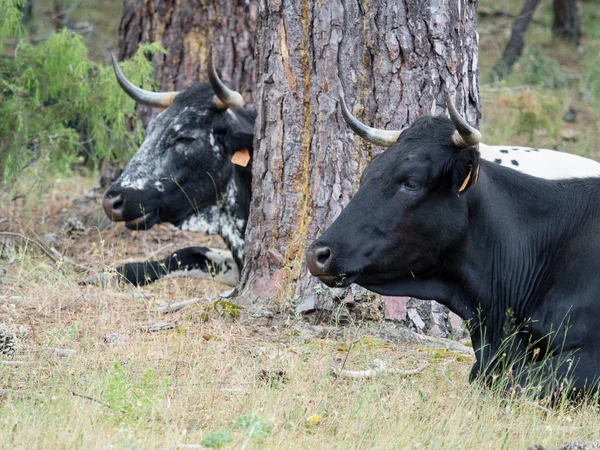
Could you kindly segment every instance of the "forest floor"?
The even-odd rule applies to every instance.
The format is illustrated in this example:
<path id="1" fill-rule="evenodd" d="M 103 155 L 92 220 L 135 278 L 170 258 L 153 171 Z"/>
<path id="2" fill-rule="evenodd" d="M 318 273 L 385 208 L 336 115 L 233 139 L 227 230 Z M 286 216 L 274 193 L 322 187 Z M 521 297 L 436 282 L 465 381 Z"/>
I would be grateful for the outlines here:
<path id="1" fill-rule="evenodd" d="M 90 193 L 91 179 L 76 177 L 48 181 L 35 199 L 30 195 L 14 199 L 0 193 L 0 204 L 11 206 L 1 214 L 0 224 L 56 249 L 66 257 L 58 264 L 30 243 L 11 236 L 2 236 L 0 315 L 10 332 L 17 335 L 15 356 L 0 361 L 0 448 L 116 448 L 120 449 L 231 448 L 508 448 L 523 449 L 536 443 L 551 449 L 570 439 L 600 440 L 597 405 L 576 406 L 565 403 L 549 410 L 543 402 L 495 394 L 467 380 L 474 359 L 470 348 L 440 341 L 434 346 L 379 339 L 372 331 L 377 324 L 362 322 L 311 326 L 291 316 L 252 318 L 250 314 L 217 299 L 228 288 L 206 280 L 170 279 L 144 288 L 80 286 L 84 268 L 101 269 L 171 251 L 192 242 L 213 245 L 220 243 L 159 226 L 147 232 L 131 232 L 107 222 L 102 213 L 99 194 Z M 337 378 L 331 369 L 361 370 L 376 367 L 379 359 L 390 370 L 423 370 L 411 376 L 383 372 L 372 378 Z M 191 298 L 205 299 L 174 314 L 161 314 L 158 307 Z M 174 327 L 164 331 L 147 331 L 148 324 L 170 322 Z"/>
<path id="2" fill-rule="evenodd" d="M 223 246 L 219 239 L 174 231 L 162 225 L 140 234 L 109 223 L 100 208 L 99 193 L 90 192 L 96 175 L 48 179 L 33 177 L 0 194 L 0 231 L 16 232 L 52 247 L 67 257 L 58 263 L 19 237 L 0 235 L 0 319 L 17 337 L 15 357 L 0 360 L 0 448 L 115 448 L 119 449 L 232 448 L 330 448 L 523 449 L 536 444 L 552 450 L 570 439 L 600 441 L 600 418 L 596 404 L 574 405 L 565 402 L 550 410 L 545 403 L 495 393 L 467 381 L 473 357 L 469 349 L 449 344 L 447 348 L 379 338 L 372 331 L 373 323 L 307 325 L 294 316 L 253 318 L 251 313 L 218 298 L 228 288 L 206 280 L 171 279 L 143 288 L 112 286 L 103 288 L 78 285 L 90 269 L 94 272 L 125 262 L 160 256 L 187 245 Z M 494 17 L 480 19 L 482 128 L 487 144 L 509 143 L 562 149 L 600 159 L 600 78 L 596 73 L 600 60 L 600 12 L 597 1 L 581 2 L 586 37 L 578 52 L 551 39 L 549 5 L 543 5 L 531 26 L 526 53 L 507 82 L 490 81 L 490 68 L 501 53 L 512 20 Z M 408 377 L 384 372 L 373 378 L 352 379 L 333 376 L 332 367 L 359 370 L 376 366 L 379 359 L 390 369 L 424 369 Z M 518 12 L 520 2 L 481 0 L 480 9 Z M 159 312 L 159 306 L 192 298 L 204 300 L 168 316 Z M 146 325 L 168 321 L 174 328 L 151 332 Z M 578 113 L 575 123 L 562 120 L 572 107 Z"/>

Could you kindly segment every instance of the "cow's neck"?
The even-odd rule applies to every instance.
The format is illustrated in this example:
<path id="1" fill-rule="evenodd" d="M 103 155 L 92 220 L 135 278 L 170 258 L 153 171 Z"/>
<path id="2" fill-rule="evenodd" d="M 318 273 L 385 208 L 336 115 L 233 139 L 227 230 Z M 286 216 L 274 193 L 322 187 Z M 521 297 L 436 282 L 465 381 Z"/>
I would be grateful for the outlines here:
<path id="1" fill-rule="evenodd" d="M 240 172 L 236 167 L 233 177 L 229 182 L 223 198 L 219 220 L 219 233 L 230 250 L 241 274 L 243 262 L 244 252 L 244 236 L 248 218 L 250 198 L 251 180 L 248 174 Z"/>
<path id="2" fill-rule="evenodd" d="M 244 235 L 249 211 L 251 179 L 249 174 L 234 169 L 234 173 L 228 183 L 222 196 L 212 207 L 192 215 L 177 227 L 183 230 L 207 234 L 220 235 L 231 252 L 234 260 L 241 272 L 244 253 Z"/>
<path id="3" fill-rule="evenodd" d="M 586 197 L 564 195 L 564 187 L 559 183 L 524 176 L 510 170 L 487 164 L 481 174 L 478 186 L 469 193 L 469 231 L 464 245 L 452 262 L 454 269 L 446 268 L 457 285 L 451 302 L 469 312 L 474 340 L 484 340 L 489 347 L 490 353 L 498 350 L 497 346 L 511 333 L 529 328 L 532 315 L 543 302 L 557 269 L 558 263 L 572 234 L 586 218 L 580 211 L 587 209 L 572 203 L 576 197 L 585 202 Z"/>

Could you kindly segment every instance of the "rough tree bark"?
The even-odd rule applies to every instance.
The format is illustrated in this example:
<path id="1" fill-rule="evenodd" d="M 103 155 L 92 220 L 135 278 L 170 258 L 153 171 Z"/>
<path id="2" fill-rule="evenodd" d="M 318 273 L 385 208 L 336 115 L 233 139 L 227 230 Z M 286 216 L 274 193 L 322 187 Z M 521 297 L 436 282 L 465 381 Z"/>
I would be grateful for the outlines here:
<path id="1" fill-rule="evenodd" d="M 197 81 L 207 81 L 206 70 L 207 53 L 209 44 L 213 44 L 216 65 L 223 80 L 231 87 L 242 93 L 248 105 L 252 105 L 252 95 L 255 87 L 254 66 L 255 27 L 257 16 L 257 0 L 214 0 L 207 2 L 200 0 L 166 0 L 162 1 L 150 0 L 126 0 L 119 29 L 119 59 L 129 58 L 136 51 L 140 43 L 159 41 L 167 50 L 167 55 L 159 53 L 153 56 L 153 61 L 156 68 L 155 78 L 160 84 L 161 90 L 182 90 Z M 148 114 L 148 108 L 140 107 L 143 116 Z"/>
<path id="2" fill-rule="evenodd" d="M 479 114 L 478 73 L 478 41 L 475 17 L 477 1 L 463 0 L 448 2 L 441 0 L 333 0 L 326 2 L 279 0 L 260 0 L 257 30 L 257 87 L 255 93 L 258 115 L 255 133 L 252 208 L 246 238 L 246 258 L 242 278 L 242 297 L 268 299 L 281 306 L 290 306 L 301 312 L 320 308 L 331 309 L 335 299 L 355 300 L 360 290 L 328 289 L 309 275 L 304 262 L 304 247 L 332 222 L 349 200 L 357 187 L 359 175 L 372 155 L 384 150 L 366 144 L 348 130 L 338 109 L 338 91 L 342 86 L 348 102 L 362 121 L 383 128 L 402 128 L 424 114 L 442 114 L 445 109 L 441 88 L 443 84 L 456 93 L 456 103 L 472 124 L 476 124 Z M 431 311 L 430 302 L 422 304 Z"/>
<path id="3" fill-rule="evenodd" d="M 580 22 L 576 0 L 553 0 L 553 5 L 554 17 L 552 29 L 555 34 L 576 45 L 579 44 L 582 35 Z"/>

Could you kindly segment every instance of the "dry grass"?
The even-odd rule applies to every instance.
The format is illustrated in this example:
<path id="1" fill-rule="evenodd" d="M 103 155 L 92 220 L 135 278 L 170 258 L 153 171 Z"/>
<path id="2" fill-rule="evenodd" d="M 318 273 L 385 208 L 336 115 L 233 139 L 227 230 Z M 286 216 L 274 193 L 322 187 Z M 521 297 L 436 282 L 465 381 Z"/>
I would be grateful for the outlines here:
<path id="1" fill-rule="evenodd" d="M 200 296 L 214 296 L 226 288 L 207 281 L 173 279 L 142 289 L 81 287 L 77 283 L 83 276 L 65 265 L 58 267 L 36 249 L 19 246 L 0 262 L 6 273 L 0 286 L 0 295 L 16 295 L 30 299 L 12 306 L 0 304 L 0 322 L 24 326 L 28 333 L 19 339 L 16 360 L 24 365 L 0 365 L 0 448 L 172 448 L 225 443 L 225 448 L 523 448 L 536 443 L 552 448 L 573 437 L 600 440 L 600 429 L 596 407 L 563 405 L 549 412 L 530 400 L 504 398 L 466 382 L 473 358 L 445 350 L 385 343 L 367 335 L 363 324 L 350 325 L 341 335 L 345 338 L 309 339 L 295 321 L 254 322 L 220 313 L 204 302 L 167 316 L 157 313 L 157 305 Z M 119 227 L 68 237 L 60 222 L 73 214 L 86 218 L 98 208 L 98 197 L 80 201 L 91 181 L 77 178 L 69 181 L 60 180 L 15 202 L 3 194 L 0 204 L 10 206 L 0 212 L 0 230 L 17 231 L 41 239 L 45 232 L 58 234 L 62 250 L 78 263 L 96 267 L 111 266 L 125 259 L 149 256 L 148 247 L 188 245 L 192 237 L 163 228 L 146 233 L 131 233 Z M 376 358 L 385 361 L 388 368 L 411 369 L 429 361 L 426 371 L 408 378 L 390 374 L 362 380 L 338 379 L 331 375 L 331 364 L 357 370 L 370 366 Z M 164 319 L 178 324 L 174 330 L 154 334 L 141 331 L 139 325 Z M 111 332 L 125 337 L 121 342 L 107 343 L 104 337 Z M 76 350 L 73 357 L 56 356 L 55 348 Z"/>
<path id="2" fill-rule="evenodd" d="M 0 324 L 23 325 L 28 332 L 18 340 L 18 353 L 8 366 L 0 359 L 0 448 L 116 448 L 120 449 L 187 448 L 223 443 L 226 448 L 329 448 L 522 449 L 540 443 L 550 450 L 571 439 L 600 440 L 600 422 L 596 405 L 562 405 L 550 410 L 530 400 L 502 396 L 466 382 L 472 359 L 461 354 L 397 343 L 392 345 L 368 336 L 362 323 L 349 326 L 340 334 L 345 338 L 309 339 L 293 319 L 254 322 L 220 313 L 209 303 L 200 303 L 168 316 L 157 313 L 157 306 L 194 297 L 215 296 L 225 288 L 209 281 L 173 279 L 143 289 L 82 287 L 77 284 L 84 276 L 65 263 L 58 266 L 34 247 L 18 245 L 0 260 L 0 296 L 20 296 L 31 300 L 10 306 L 0 301 Z M 0 195 L 0 230 L 18 232 L 41 241 L 50 232 L 56 248 L 77 263 L 97 270 L 127 261 L 166 255 L 177 248 L 195 244 L 220 245 L 219 239 L 187 234 L 159 226 L 146 233 L 129 232 L 121 226 L 109 228 L 96 198 L 84 196 L 92 183 L 90 179 L 46 181 L 42 173 Z M 528 144 L 529 136 L 515 133 L 515 106 L 510 97 L 528 70 L 527 60 L 515 67 L 515 75 L 502 84 L 485 84 L 490 68 L 502 52 L 510 22 L 480 20 L 483 114 L 482 128 L 488 143 Z M 565 142 L 543 129 L 534 133 L 535 145 L 565 149 L 597 158 L 600 121 L 597 99 L 582 94 L 580 82 L 558 90 L 540 89 L 558 99 L 560 112 L 552 120 L 562 129 L 574 127 L 580 140 Z M 576 52 L 551 42 L 546 1 L 532 26 L 527 42 L 556 58 L 571 78 L 585 75 Z M 408 378 L 390 374 L 363 380 L 337 379 L 330 374 L 331 363 L 360 371 L 377 359 L 383 360 L 390 369 L 409 369 L 430 362 L 425 372 Z M 600 30 L 588 28 L 582 51 L 599 60 Z M 174 330 L 154 334 L 140 331 L 140 325 L 164 319 L 178 324 Z M 480 6 L 517 12 L 522 1 L 482 1 Z M 561 124 L 560 117 L 570 105 L 580 109 L 579 121 L 573 125 Z M 64 222 L 72 216 L 84 219 L 85 233 L 69 233 Z M 597 20 L 596 2 L 580 2 L 584 21 Z M 76 350 L 73 357 L 56 356 L 56 348 Z M 104 339 L 108 333 L 118 333 L 124 339 L 110 344 Z"/>

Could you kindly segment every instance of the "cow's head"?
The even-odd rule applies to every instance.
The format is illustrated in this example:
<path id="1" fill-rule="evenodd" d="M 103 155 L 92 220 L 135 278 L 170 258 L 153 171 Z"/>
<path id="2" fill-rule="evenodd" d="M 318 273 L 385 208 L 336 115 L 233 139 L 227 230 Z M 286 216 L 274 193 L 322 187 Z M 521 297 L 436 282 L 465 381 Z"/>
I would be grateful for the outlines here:
<path id="1" fill-rule="evenodd" d="M 407 129 L 396 131 L 385 131 L 367 127 L 351 116 L 342 98 L 342 112 L 348 124 L 357 134 L 373 143 L 391 147 L 371 161 L 362 175 L 359 189 L 350 202 L 326 232 L 308 247 L 306 254 L 309 271 L 330 286 L 346 286 L 354 282 L 368 287 L 402 279 L 423 276 L 437 269 L 441 261 L 459 244 L 467 230 L 467 205 L 464 194 L 477 182 L 479 163 L 478 143 L 482 135 L 460 116 L 446 93 L 446 98 L 452 120 L 442 117 L 422 117 Z"/>
<path id="2" fill-rule="evenodd" d="M 124 76 L 113 57 L 113 65 L 118 82 L 128 95 L 138 102 L 149 106 L 165 108 L 149 125 L 142 145 L 130 161 L 119 179 L 106 191 L 103 201 L 104 210 L 111 219 L 124 222 L 129 229 L 147 229 L 160 222 L 168 222 L 184 228 L 213 233 L 219 232 L 215 216 L 220 203 L 233 202 L 239 188 L 230 182 L 235 171 L 249 172 L 248 160 L 252 152 L 255 113 L 239 107 L 243 105 L 242 95 L 229 89 L 222 83 L 213 67 L 211 50 L 208 60 L 209 84 L 199 83 L 181 92 L 156 93 L 143 90 L 130 83 Z M 244 167 L 235 166 L 234 162 Z"/>

